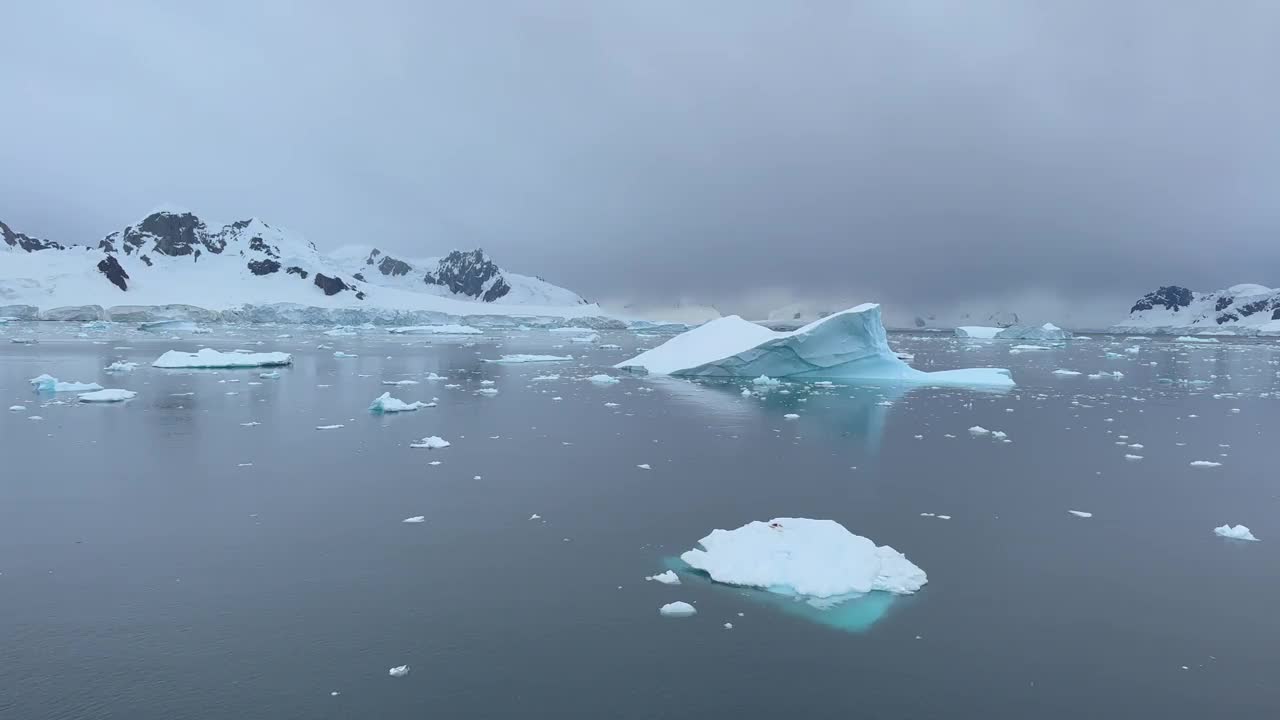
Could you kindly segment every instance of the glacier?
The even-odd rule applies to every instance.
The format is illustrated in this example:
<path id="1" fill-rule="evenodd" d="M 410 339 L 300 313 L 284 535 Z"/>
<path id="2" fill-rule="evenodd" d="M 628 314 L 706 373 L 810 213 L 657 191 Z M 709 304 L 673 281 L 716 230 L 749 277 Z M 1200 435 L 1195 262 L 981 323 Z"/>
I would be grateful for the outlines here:
<path id="1" fill-rule="evenodd" d="M 672 338 L 664 344 L 617 364 L 615 368 L 641 373 L 707 378 L 754 378 L 762 375 L 777 379 L 823 379 L 1012 388 L 1015 384 L 1008 370 L 999 368 L 980 368 L 925 372 L 910 367 L 890 349 L 878 304 L 868 303 L 834 314 L 791 332 L 777 332 L 735 316 L 721 318 Z"/>

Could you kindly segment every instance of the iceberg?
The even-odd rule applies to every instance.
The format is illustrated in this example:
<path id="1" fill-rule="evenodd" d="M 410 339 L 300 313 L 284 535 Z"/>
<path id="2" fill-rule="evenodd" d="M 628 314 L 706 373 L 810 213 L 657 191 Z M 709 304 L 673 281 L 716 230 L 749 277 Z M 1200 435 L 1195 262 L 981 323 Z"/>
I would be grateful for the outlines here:
<path id="1" fill-rule="evenodd" d="M 1036 340 L 1041 341 L 1063 341 L 1071 338 L 1072 334 L 1051 323 L 1046 323 L 1040 326 L 1024 325 L 1016 325 L 999 330 L 995 335 L 995 339 Z"/>
<path id="2" fill-rule="evenodd" d="M 1231 539 L 1249 541 L 1258 541 L 1249 528 L 1242 525 L 1232 526 L 1228 524 L 1214 528 L 1214 533 L 1219 536 Z"/>
<path id="3" fill-rule="evenodd" d="M 429 436 L 424 438 L 420 442 L 410 444 L 410 448 L 423 449 L 441 449 L 449 447 L 451 443 L 438 436 Z"/>
<path id="4" fill-rule="evenodd" d="M 573 356 L 540 355 L 534 354 L 509 354 L 503 355 L 498 360 L 485 360 L 489 362 L 507 364 L 534 363 L 559 362 L 573 361 Z"/>
<path id="5" fill-rule="evenodd" d="M 716 582 L 814 599 L 832 599 L 836 602 L 858 595 L 879 591 L 895 594 L 912 594 L 928 582 L 925 572 L 892 547 L 875 545 L 870 539 L 852 533 L 835 521 L 798 518 L 778 518 L 768 522 L 754 521 L 734 530 L 716 529 L 699 541 L 701 547 L 684 552 L 679 558 L 691 567 L 706 573 Z"/>
<path id="6" fill-rule="evenodd" d="M 409 411 L 415 411 L 423 407 L 430 407 L 427 403 L 420 401 L 410 403 L 391 397 L 389 392 L 384 392 L 371 403 L 369 411 L 376 414 L 393 413 Z"/>
<path id="7" fill-rule="evenodd" d="M 29 380 L 36 392 L 82 392 L 103 390 L 102 386 L 96 383 L 85 383 L 72 381 L 68 382 L 60 381 L 56 378 L 47 374 L 43 374 Z"/>
<path id="8" fill-rule="evenodd" d="M 655 581 L 667 585 L 677 585 L 681 584 L 678 576 L 673 570 L 667 570 L 661 573 L 646 577 L 646 581 Z"/>
<path id="9" fill-rule="evenodd" d="M 80 402 L 119 402 L 132 399 L 138 394 L 134 391 L 119 389 L 101 389 L 96 391 L 83 393 L 78 396 Z"/>
<path id="10" fill-rule="evenodd" d="M 973 326 L 961 326 L 955 328 L 955 335 L 960 338 L 979 339 L 994 339 L 1003 328 L 997 327 Z"/>
<path id="11" fill-rule="evenodd" d="M 446 324 L 444 325 L 406 326 L 389 328 L 388 332 L 392 334 L 421 335 L 471 335 L 482 334 L 482 331 L 474 327 L 456 324 Z"/>
<path id="12" fill-rule="evenodd" d="M 208 348 L 204 348 L 194 353 L 188 353 L 172 350 L 165 353 L 152 363 L 155 368 L 175 369 L 188 368 L 193 369 L 269 367 L 289 365 L 293 363 L 291 354 L 282 352 L 253 353 L 221 352 Z"/>
<path id="13" fill-rule="evenodd" d="M 1184 343 L 1209 344 L 1214 344 L 1219 343 L 1219 340 L 1212 338 L 1193 336 L 1180 336 L 1175 338 L 1175 342 Z"/>
<path id="14" fill-rule="evenodd" d="M 127 361 L 117 361 L 112 363 L 105 368 L 105 371 L 114 373 L 119 372 L 132 372 L 137 367 L 138 363 Z"/>
<path id="15" fill-rule="evenodd" d="M 620 383 L 618 379 L 606 374 L 598 374 L 586 378 L 586 380 L 598 385 L 612 385 Z"/>
<path id="16" fill-rule="evenodd" d="M 1011 388 L 1015 384 L 1007 369 L 983 368 L 925 372 L 912 368 L 896 356 L 888 343 L 878 304 L 864 304 L 826 317 L 792 332 L 777 332 L 734 316 L 718 319 L 675 337 L 661 345 L 614 366 L 619 369 L 643 373 L 710 378 L 753 378 L 763 375 L 771 378 L 852 380 L 878 382 L 902 382 Z"/>

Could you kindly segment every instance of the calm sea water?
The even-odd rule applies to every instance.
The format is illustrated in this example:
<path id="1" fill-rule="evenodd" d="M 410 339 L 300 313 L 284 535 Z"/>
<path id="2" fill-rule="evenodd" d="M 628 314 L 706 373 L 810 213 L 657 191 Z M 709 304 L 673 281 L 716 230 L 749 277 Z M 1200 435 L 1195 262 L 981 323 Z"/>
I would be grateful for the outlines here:
<path id="1" fill-rule="evenodd" d="M 608 387 L 583 380 L 661 339 L 606 332 L 604 348 L 544 332 L 450 340 L 385 335 L 328 337 L 308 328 L 228 329 L 174 340 L 129 330 L 10 324 L 0 329 L 0 402 L 24 407 L 0 416 L 0 718 L 691 718 L 1132 718 L 1273 717 L 1280 713 L 1280 484 L 1275 463 L 1280 426 L 1280 343 L 1228 342 L 1204 347 L 1102 336 L 1057 349 L 1011 353 L 1011 345 L 915 334 L 891 337 L 924 370 L 989 365 L 1010 367 L 1020 387 L 1009 393 L 786 385 L 761 397 L 742 397 L 742 386 L 625 377 Z M 825 517 L 904 553 L 930 576 L 915 597 L 872 597 L 826 615 L 767 594 L 726 588 L 689 575 L 678 588 L 645 581 L 711 530 L 781 516 Z M 204 347 L 295 352 L 296 363 L 268 381 L 257 370 L 159 371 L 148 366 L 162 351 Z M 41 373 L 138 391 L 134 401 L 104 407 L 31 392 L 26 380 Z M 365 408 L 385 389 L 402 400 L 437 400 L 439 406 L 396 416 L 373 416 Z M 508 366 L 483 362 L 514 351 L 575 355 L 573 363 Z M 1262 542 L 1227 541 L 1211 531 L 1223 523 L 1248 525 Z M 695 618 L 660 619 L 657 608 L 677 599 L 697 604 Z M 118 359 L 143 363 L 133 374 L 108 375 L 101 368 Z M 453 442 L 443 451 L 409 449 L 427 434 Z M 1008 433 L 1010 443 L 969 435 L 974 425 Z M 1122 379 L 1086 377 L 1101 370 L 1124 372 Z M 9 336 L 39 338 L 36 345 L 8 344 Z M 420 384 L 389 388 L 382 380 L 420 380 Z"/>

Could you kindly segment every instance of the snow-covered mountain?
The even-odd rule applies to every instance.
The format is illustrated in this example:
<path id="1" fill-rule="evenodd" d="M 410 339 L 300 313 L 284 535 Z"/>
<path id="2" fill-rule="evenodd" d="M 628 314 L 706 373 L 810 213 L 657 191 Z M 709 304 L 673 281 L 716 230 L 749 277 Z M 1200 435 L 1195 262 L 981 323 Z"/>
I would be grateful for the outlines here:
<path id="1" fill-rule="evenodd" d="M 1131 308 L 1128 317 L 1117 325 L 1117 329 L 1154 331 L 1167 330 L 1219 330 L 1237 332 L 1280 333 L 1280 290 L 1254 284 L 1239 284 L 1226 289 L 1207 293 L 1196 292 L 1180 286 L 1164 286 L 1142 297 Z"/>
<path id="2" fill-rule="evenodd" d="M 454 316 L 497 315 L 570 317 L 602 315 L 600 309 L 574 293 L 538 278 L 507 272 L 494 263 L 482 250 L 454 251 L 441 258 L 414 260 L 396 257 L 370 247 L 348 247 L 328 256 L 297 234 L 254 218 L 221 225 L 210 223 L 187 211 L 165 208 L 91 245 L 65 245 L 20 233 L 0 221 L 0 315 L 7 306 L 38 307 L 41 315 L 59 317 L 90 315 L 98 308 L 185 305 L 217 312 L 274 305 L 336 311 L 423 312 Z M 82 314 L 75 308 L 89 306 Z"/>

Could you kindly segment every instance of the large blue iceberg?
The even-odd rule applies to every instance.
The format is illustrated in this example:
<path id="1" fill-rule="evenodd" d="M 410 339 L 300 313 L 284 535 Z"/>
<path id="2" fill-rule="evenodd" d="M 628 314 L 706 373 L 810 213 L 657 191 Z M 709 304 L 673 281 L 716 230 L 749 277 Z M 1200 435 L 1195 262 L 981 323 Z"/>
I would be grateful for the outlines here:
<path id="1" fill-rule="evenodd" d="M 889 345 L 878 304 L 863 304 L 834 314 L 791 332 L 777 332 L 735 316 L 720 318 L 677 336 L 662 345 L 616 365 L 620 369 L 655 374 L 711 378 L 751 378 L 766 375 L 772 378 L 849 380 L 999 387 L 1011 387 L 1015 384 L 1007 369 L 981 368 L 926 372 L 911 367 L 897 357 Z"/>

